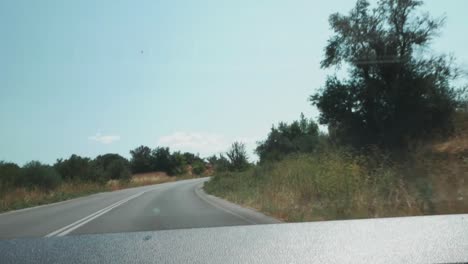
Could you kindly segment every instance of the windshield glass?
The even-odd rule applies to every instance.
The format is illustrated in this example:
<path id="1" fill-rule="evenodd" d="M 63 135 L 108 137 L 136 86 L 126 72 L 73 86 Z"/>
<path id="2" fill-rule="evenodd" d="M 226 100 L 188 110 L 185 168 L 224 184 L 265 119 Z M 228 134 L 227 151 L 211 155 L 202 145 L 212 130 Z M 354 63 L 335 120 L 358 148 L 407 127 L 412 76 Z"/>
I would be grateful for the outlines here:
<path id="1" fill-rule="evenodd" d="M 468 44 L 467 1 L 411 0 L 246 1 L 93 1 L 21 1 L 0 2 L 0 121 L 0 238 L 40 237 L 244 225 L 462 213 L 468 213 L 468 110 L 467 97 Z"/>

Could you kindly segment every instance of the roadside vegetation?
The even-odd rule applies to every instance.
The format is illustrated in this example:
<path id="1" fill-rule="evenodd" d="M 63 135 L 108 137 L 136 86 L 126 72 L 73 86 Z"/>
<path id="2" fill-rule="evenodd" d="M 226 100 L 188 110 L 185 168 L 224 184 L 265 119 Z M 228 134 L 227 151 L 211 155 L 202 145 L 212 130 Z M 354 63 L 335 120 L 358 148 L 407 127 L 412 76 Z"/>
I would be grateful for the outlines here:
<path id="1" fill-rule="evenodd" d="M 56 202 L 104 191 L 110 191 L 146 185 L 156 184 L 206 175 L 210 173 L 208 164 L 197 155 L 190 153 L 171 152 L 168 148 L 156 148 L 152 150 L 146 146 L 141 146 L 129 152 L 133 157 L 129 160 L 117 154 L 110 154 L 100 155 L 93 159 L 72 155 L 67 159 L 59 159 L 52 165 L 43 164 L 37 161 L 31 161 L 21 167 L 14 163 L 0 162 L 0 212 Z"/>
<path id="2" fill-rule="evenodd" d="M 289 124 L 283 122 L 273 127 L 265 140 L 258 143 L 256 151 L 260 159 L 258 163 L 241 167 L 225 166 L 230 163 L 221 157 L 212 161 L 215 166 L 215 177 L 203 187 L 207 192 L 240 204 L 254 208 L 287 221 L 302 221 L 401 216 L 468 212 L 468 115 L 466 87 L 456 87 L 462 76 L 452 57 L 428 53 L 427 47 L 440 32 L 445 18 L 435 18 L 420 12 L 422 1 L 408 0 L 380 0 L 373 9 L 366 0 L 359 0 L 349 14 L 331 14 L 329 21 L 334 34 L 329 38 L 321 66 L 338 70 L 344 65 L 348 72 L 347 78 L 330 75 L 321 90 L 309 97 L 310 103 L 320 111 L 318 122 L 328 128 L 328 133 L 321 133 L 316 122 L 301 115 L 300 119 Z"/>

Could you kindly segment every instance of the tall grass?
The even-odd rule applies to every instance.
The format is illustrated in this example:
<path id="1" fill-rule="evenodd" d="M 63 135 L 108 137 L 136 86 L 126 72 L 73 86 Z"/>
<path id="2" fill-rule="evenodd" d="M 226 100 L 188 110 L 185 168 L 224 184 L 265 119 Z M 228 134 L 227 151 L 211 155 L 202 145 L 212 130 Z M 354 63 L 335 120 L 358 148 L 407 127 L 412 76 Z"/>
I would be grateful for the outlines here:
<path id="1" fill-rule="evenodd" d="M 460 203 L 448 210 L 445 201 L 458 201 L 454 196 L 453 185 L 462 186 L 468 185 L 460 182 L 467 174 L 453 173 L 455 179 L 451 187 L 442 185 L 450 183 L 442 174 L 447 160 L 436 161 L 435 157 L 424 154 L 426 158 L 421 159 L 422 154 L 412 157 L 408 156 L 407 161 L 395 162 L 376 150 L 372 154 L 362 155 L 348 150 L 331 148 L 316 154 L 291 156 L 279 162 L 260 165 L 241 173 L 225 173 L 217 175 L 205 185 L 205 190 L 210 193 L 240 204 L 254 208 L 287 221 L 305 221 L 418 215 L 452 212 L 468 212 L 466 202 Z"/>
<path id="2" fill-rule="evenodd" d="M 19 209 L 29 207 L 45 204 L 66 200 L 90 194 L 109 190 L 106 186 L 96 183 L 62 183 L 60 186 L 53 190 L 48 191 L 38 188 L 29 189 L 25 188 L 19 188 L 3 191 L 0 195 L 0 212 Z"/>

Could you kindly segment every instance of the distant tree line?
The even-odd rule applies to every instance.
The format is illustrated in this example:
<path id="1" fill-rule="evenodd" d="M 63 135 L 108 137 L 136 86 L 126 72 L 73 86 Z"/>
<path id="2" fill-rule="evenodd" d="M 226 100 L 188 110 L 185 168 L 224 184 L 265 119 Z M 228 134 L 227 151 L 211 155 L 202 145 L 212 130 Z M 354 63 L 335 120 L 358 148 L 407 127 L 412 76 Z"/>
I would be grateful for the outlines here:
<path id="1" fill-rule="evenodd" d="M 0 161 L 0 192 L 14 188 L 39 188 L 45 190 L 52 190 L 58 186 L 63 182 L 95 182 L 103 184 L 111 180 L 129 181 L 132 174 L 156 171 L 165 172 L 171 176 L 187 173 L 190 168 L 195 175 L 200 175 L 204 173 L 208 163 L 197 155 L 188 152 L 182 153 L 177 151 L 171 153 L 170 148 L 158 147 L 152 150 L 148 147 L 144 146 L 140 146 L 130 152 L 132 158 L 129 160 L 117 154 L 108 154 L 100 155 L 93 159 L 73 154 L 67 159 L 59 159 L 52 165 L 43 164 L 37 161 L 32 161 L 21 167 L 14 163 Z"/>
<path id="2" fill-rule="evenodd" d="M 0 191 L 18 187 L 29 188 L 39 188 L 45 190 L 50 190 L 55 188 L 63 182 L 70 182 L 75 181 L 104 183 L 112 179 L 128 181 L 131 176 L 130 168 L 128 160 L 117 154 L 110 154 L 100 155 L 93 159 L 83 157 L 73 154 L 67 159 L 58 159 L 52 166 L 35 161 L 30 162 L 21 167 L 14 163 L 0 162 Z"/>
<path id="3" fill-rule="evenodd" d="M 152 149 L 146 146 L 140 146 L 130 151 L 131 156 L 130 167 L 133 173 L 142 173 L 154 171 L 163 171 L 170 175 L 178 175 L 186 173 L 188 168 L 191 167 L 193 173 L 200 175 L 205 171 L 206 163 L 203 159 L 193 153 L 176 151 L 171 153 L 170 149 L 166 147 L 159 147 Z"/>

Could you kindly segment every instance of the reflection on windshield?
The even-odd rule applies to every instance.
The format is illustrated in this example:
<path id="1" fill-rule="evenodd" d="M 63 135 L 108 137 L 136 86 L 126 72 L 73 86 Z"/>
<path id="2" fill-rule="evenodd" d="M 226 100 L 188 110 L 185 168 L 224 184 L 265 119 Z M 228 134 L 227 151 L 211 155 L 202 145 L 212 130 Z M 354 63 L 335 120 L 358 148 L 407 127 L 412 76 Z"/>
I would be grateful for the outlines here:
<path id="1" fill-rule="evenodd" d="M 26 6 L 18 2 L 0 3 L 1 31 L 7 41 L 1 44 L 1 66 L 0 114 L 4 122 L 0 136 L 0 213 L 49 203 L 26 212 L 0 215 L 0 220 L 7 228 L 0 231 L 0 238 L 118 232 L 381 217 L 468 213 L 468 92 L 464 64 L 468 56 L 461 34 L 465 20 L 460 4 L 410 0 L 352 1 L 333 0 L 326 3 L 274 3 L 241 1 L 235 4 L 150 2 L 141 5 L 87 1 L 60 3 L 47 1 Z"/>

